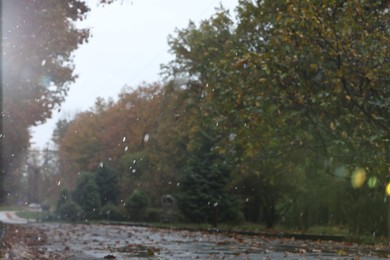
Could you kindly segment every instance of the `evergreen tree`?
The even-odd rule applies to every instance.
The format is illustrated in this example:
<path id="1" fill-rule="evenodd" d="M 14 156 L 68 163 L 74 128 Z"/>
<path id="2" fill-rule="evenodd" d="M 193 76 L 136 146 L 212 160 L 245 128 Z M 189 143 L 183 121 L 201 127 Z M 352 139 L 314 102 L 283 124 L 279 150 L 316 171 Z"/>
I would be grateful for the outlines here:
<path id="1" fill-rule="evenodd" d="M 115 203 L 117 201 L 119 194 L 118 187 L 117 182 L 118 184 L 118 177 L 116 172 L 115 172 L 110 168 L 104 164 L 102 164 L 101 167 L 98 167 L 95 178 L 98 189 L 100 196 L 101 201 L 101 205 L 105 205 L 109 202 Z"/>
<path id="2" fill-rule="evenodd" d="M 91 219 L 97 218 L 100 213 L 101 206 L 101 202 L 99 193 L 99 189 L 96 183 L 94 176 L 90 173 L 85 172 L 78 178 L 76 187 L 72 195 L 74 201 L 78 203 L 83 210 L 86 218 L 93 218 Z"/>
<path id="3" fill-rule="evenodd" d="M 144 217 L 146 208 L 149 206 L 150 201 L 146 194 L 142 192 L 138 191 L 134 191 L 127 200 L 126 203 L 126 209 L 130 216 L 131 221 L 132 220 L 139 221 Z"/>
<path id="4" fill-rule="evenodd" d="M 219 221 L 234 221 L 238 220 L 239 214 L 238 212 L 239 208 L 237 200 L 229 194 L 227 188 L 230 178 L 230 174 L 226 166 L 221 158 L 213 148 L 214 139 L 205 132 L 199 130 L 194 139 L 189 145 L 192 151 L 186 167 L 181 185 L 181 192 L 179 195 L 179 207 L 186 218 L 193 222 L 209 222 L 216 226 Z"/>

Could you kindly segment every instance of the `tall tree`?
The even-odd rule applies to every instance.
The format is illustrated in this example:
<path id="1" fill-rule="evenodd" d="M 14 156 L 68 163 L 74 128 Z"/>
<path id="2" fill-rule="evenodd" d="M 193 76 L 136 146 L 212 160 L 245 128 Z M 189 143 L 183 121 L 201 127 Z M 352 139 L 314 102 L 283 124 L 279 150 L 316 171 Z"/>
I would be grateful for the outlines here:
<path id="1" fill-rule="evenodd" d="M 2 69 L 3 83 L 3 94 L 2 98 L 3 112 L 3 136 L 2 140 L 3 160 L 3 174 L 9 174 L 21 162 L 22 154 L 26 151 L 29 144 L 29 133 L 28 128 L 43 122 L 50 117 L 53 109 L 58 108 L 65 97 L 70 83 L 77 79 L 73 72 L 72 53 L 78 46 L 88 39 L 88 30 L 80 29 L 75 26 L 75 22 L 83 19 L 89 10 L 83 1 L 76 0 L 66 1 L 17 1 L 7 0 L 2 2 L 2 22 L 3 28 L 2 49 L 3 65 Z"/>
<path id="2" fill-rule="evenodd" d="M 334 174 L 334 168 L 341 165 L 366 167 L 371 175 L 377 175 L 383 185 L 388 183 L 389 148 L 389 56 L 388 1 L 243 1 L 238 6 L 237 25 L 233 24 L 223 9 L 197 27 L 191 23 L 187 29 L 181 30 L 170 41 L 171 49 L 177 58 L 167 66 L 169 74 L 175 77 L 184 75 L 189 81 L 185 91 L 200 107 L 201 119 L 205 124 L 214 125 L 219 137 L 218 147 L 220 152 L 232 160 L 232 167 L 237 167 L 237 173 L 247 173 L 248 169 L 266 174 L 267 168 L 286 171 L 284 165 L 292 161 L 302 167 L 308 157 L 322 162 L 315 171 Z M 306 158 L 296 158 L 295 152 L 305 154 Z M 258 159 L 269 163 L 254 164 Z M 273 177 L 263 176 L 272 183 Z"/>
<path id="3" fill-rule="evenodd" d="M 199 129 L 194 132 L 193 137 L 189 144 L 189 153 L 190 157 L 183 169 L 184 170 L 180 186 L 181 193 L 179 195 L 179 206 L 186 217 L 193 222 L 208 222 L 216 226 L 221 221 L 235 221 L 239 220 L 239 209 L 238 202 L 234 196 L 230 194 L 227 189 L 230 178 L 229 168 L 224 165 L 223 160 L 213 149 L 214 147 L 213 133 L 207 130 Z"/>

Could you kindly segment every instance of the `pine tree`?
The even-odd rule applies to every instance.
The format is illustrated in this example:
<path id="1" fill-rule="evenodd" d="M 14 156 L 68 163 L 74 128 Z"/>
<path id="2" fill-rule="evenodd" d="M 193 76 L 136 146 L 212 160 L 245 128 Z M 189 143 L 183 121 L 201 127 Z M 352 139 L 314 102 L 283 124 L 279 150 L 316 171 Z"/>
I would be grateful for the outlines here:
<path id="1" fill-rule="evenodd" d="M 188 159 L 187 166 L 184 170 L 184 175 L 180 186 L 182 191 L 179 195 L 179 207 L 187 219 L 193 222 L 211 222 L 214 226 L 221 221 L 236 221 L 239 217 L 237 200 L 228 192 L 227 188 L 230 178 L 230 173 L 224 164 L 221 157 L 213 149 L 214 140 L 209 135 L 200 130 L 196 135 L 191 147 L 192 151 Z"/>

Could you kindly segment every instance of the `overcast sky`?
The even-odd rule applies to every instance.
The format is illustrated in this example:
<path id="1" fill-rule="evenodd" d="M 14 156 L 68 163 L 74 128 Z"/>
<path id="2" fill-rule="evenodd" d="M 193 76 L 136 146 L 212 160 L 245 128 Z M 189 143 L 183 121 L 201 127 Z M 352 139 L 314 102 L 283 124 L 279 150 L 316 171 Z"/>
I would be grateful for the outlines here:
<path id="1" fill-rule="evenodd" d="M 160 66 L 173 58 L 168 52 L 167 38 L 169 34 L 174 34 L 175 28 L 186 28 L 190 20 L 199 24 L 200 21 L 208 18 L 215 13 L 215 8 L 222 4 L 226 9 L 230 9 L 233 16 L 233 11 L 239 0 L 123 0 L 118 0 L 113 4 L 99 7 L 96 0 L 89 0 L 91 11 L 86 20 L 82 22 L 82 26 L 90 28 L 92 36 L 89 41 L 74 52 L 75 71 L 79 76 L 76 83 L 72 84 L 66 100 L 61 107 L 61 111 L 54 114 L 52 119 L 48 120 L 45 124 L 32 129 L 32 146 L 43 148 L 51 139 L 52 132 L 58 119 L 71 116 L 78 112 L 86 110 L 92 107 L 97 97 L 102 97 L 106 99 L 110 97 L 115 99 L 125 85 L 136 87 L 143 82 L 151 83 L 159 80 Z"/>

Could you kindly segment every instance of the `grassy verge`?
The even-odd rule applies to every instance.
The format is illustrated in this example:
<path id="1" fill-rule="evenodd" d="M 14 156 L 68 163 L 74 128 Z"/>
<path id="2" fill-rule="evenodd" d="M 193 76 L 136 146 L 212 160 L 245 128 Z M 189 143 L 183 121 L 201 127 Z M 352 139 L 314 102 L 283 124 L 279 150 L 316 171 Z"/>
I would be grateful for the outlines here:
<path id="1" fill-rule="evenodd" d="M 19 211 L 24 210 L 27 208 L 24 206 L 0 206 L 0 211 Z"/>

